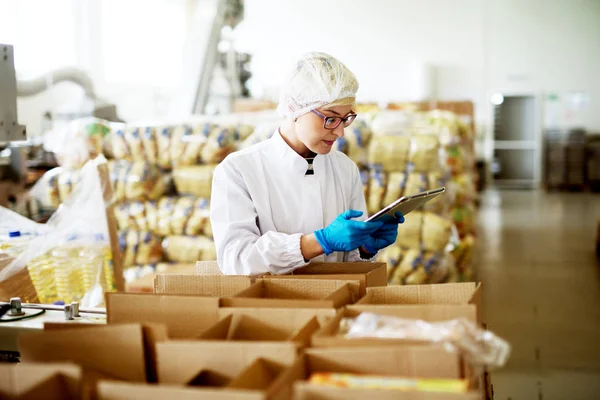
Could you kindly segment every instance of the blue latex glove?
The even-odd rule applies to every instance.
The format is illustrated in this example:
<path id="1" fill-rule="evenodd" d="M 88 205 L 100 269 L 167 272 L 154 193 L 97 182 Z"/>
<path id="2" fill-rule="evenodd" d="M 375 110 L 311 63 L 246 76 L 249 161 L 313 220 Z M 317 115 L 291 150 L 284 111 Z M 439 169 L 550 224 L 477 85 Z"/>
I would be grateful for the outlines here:
<path id="1" fill-rule="evenodd" d="M 398 231 L 398 224 L 404 223 L 404 217 L 401 212 L 397 212 L 394 217 L 389 216 L 384 220 L 384 224 L 377 230 L 368 236 L 363 245 L 365 251 L 371 254 L 375 254 L 380 250 L 391 245 L 396 242 Z"/>
<path id="2" fill-rule="evenodd" d="M 351 220 L 355 218 L 362 216 L 363 212 L 355 210 L 348 210 L 337 217 L 330 225 L 323 229 L 314 232 L 317 240 L 327 256 L 336 251 L 348 252 L 356 249 L 365 243 L 368 237 L 383 226 L 384 222 L 366 222 Z"/>

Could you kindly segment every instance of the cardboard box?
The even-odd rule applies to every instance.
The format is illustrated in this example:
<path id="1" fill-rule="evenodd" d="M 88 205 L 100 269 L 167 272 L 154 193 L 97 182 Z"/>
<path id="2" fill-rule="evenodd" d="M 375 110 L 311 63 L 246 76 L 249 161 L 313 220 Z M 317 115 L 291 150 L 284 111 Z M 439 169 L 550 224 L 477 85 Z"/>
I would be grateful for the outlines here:
<path id="1" fill-rule="evenodd" d="M 154 284 L 157 273 L 152 273 L 143 276 L 135 280 L 125 283 L 125 292 L 134 293 L 154 293 Z M 168 269 L 160 272 L 161 275 L 194 275 L 196 272 L 196 266 L 193 264 L 177 263 L 175 264 L 169 265 Z"/>
<path id="2" fill-rule="evenodd" d="M 80 400 L 81 392 L 80 386 L 82 374 L 81 368 L 73 364 L 50 364 L 23 363 L 19 364 L 0 364 L 0 399 L 7 399 L 34 400 L 42 399 L 49 400 Z"/>
<path id="3" fill-rule="evenodd" d="M 300 345 L 309 345 L 312 335 L 321 327 L 315 315 L 295 313 L 293 309 L 264 309 L 254 315 L 239 313 L 233 313 L 228 316 L 204 332 L 199 338 L 203 340 L 236 341 L 285 341 L 296 342 Z"/>
<path id="4" fill-rule="evenodd" d="M 328 279 L 337 280 L 360 281 L 360 286 L 359 296 L 363 297 L 366 293 L 366 288 L 371 287 L 387 286 L 387 268 L 386 263 L 355 262 L 353 263 L 313 263 L 296 270 L 290 275 L 270 275 L 262 277 L 265 279 Z"/>
<path id="5" fill-rule="evenodd" d="M 169 338 L 195 338 L 204 330 L 218 322 L 218 313 L 219 299 L 215 297 L 204 297 L 188 295 L 155 294 L 139 293 L 106 293 L 107 319 L 108 324 L 125 323 L 153 323 L 164 324 L 167 328 Z"/>
<path id="6" fill-rule="evenodd" d="M 231 378 L 206 370 L 202 372 L 187 386 L 167 384 L 159 385 L 146 385 L 115 382 L 100 382 L 98 386 L 99 400 L 164 399 L 181 399 L 185 400 L 208 399 L 253 400 L 287 399 L 291 398 L 291 387 L 292 381 L 289 376 L 290 367 L 260 358 L 255 360 L 237 376 Z"/>
<path id="7" fill-rule="evenodd" d="M 246 315 L 259 320 L 266 320 L 274 318 L 279 326 L 288 326 L 288 329 L 297 329 L 298 322 L 307 321 L 315 317 L 321 326 L 337 315 L 337 310 L 330 308 L 314 308 L 316 309 L 306 308 L 289 309 L 269 308 L 243 308 L 227 307 L 219 309 L 219 319 L 221 320 L 233 314 Z"/>
<path id="8" fill-rule="evenodd" d="M 160 274 L 155 277 L 154 290 L 155 293 L 177 294 L 183 294 L 207 296 L 220 297 L 233 296 L 251 287 L 253 283 L 253 278 L 242 276 L 213 276 L 191 275 L 164 275 Z"/>
<path id="9" fill-rule="evenodd" d="M 482 323 L 481 310 L 481 295 L 482 290 L 481 283 L 468 282 L 464 283 L 433 284 L 429 285 L 411 285 L 368 288 L 365 296 L 348 308 L 363 312 L 365 311 L 379 313 L 387 309 L 393 309 L 397 311 L 396 316 L 413 319 L 421 319 L 432 322 L 464 317 L 474 322 Z"/>
<path id="10" fill-rule="evenodd" d="M 203 370 L 209 370 L 213 373 L 224 376 L 236 376 L 240 374 L 256 360 L 260 358 L 287 366 L 291 366 L 296 361 L 299 351 L 298 345 L 291 342 L 267 342 L 261 341 L 252 343 L 231 341 L 227 342 L 201 341 L 185 341 L 175 340 L 161 343 L 157 343 L 157 355 L 159 383 L 164 384 L 173 384 L 184 385 L 191 381 Z"/>
<path id="11" fill-rule="evenodd" d="M 221 299 L 220 306 L 225 307 L 266 307 L 289 308 L 338 308 L 355 302 L 359 288 L 359 281 L 326 280 L 310 279 L 306 280 L 286 279 L 259 279 L 251 286 L 232 297 Z"/>
<path id="12" fill-rule="evenodd" d="M 70 362 L 80 365 L 84 371 L 108 378 L 131 381 L 144 382 L 148 379 L 147 372 L 155 364 L 153 360 L 146 358 L 145 345 L 154 345 L 154 337 L 144 337 L 144 327 L 136 324 L 129 325 L 97 326 L 87 328 L 69 329 L 63 329 L 24 334 L 19 337 L 19 346 L 22 362 Z"/>
<path id="13" fill-rule="evenodd" d="M 323 325 L 313 336 L 311 341 L 312 347 L 336 347 L 359 346 L 373 346 L 396 345 L 402 345 L 420 343 L 420 342 L 409 341 L 401 339 L 367 338 L 354 338 L 350 339 L 338 334 L 341 320 L 344 318 L 356 318 L 362 311 L 350 308 L 346 308 L 338 312 L 336 316 Z M 398 309 L 393 307 L 381 308 L 376 312 L 381 315 L 386 315 L 404 318 L 410 313 L 407 310 L 402 308 Z M 423 316 L 415 315 L 419 319 L 428 318 L 426 314 Z M 434 314 L 439 312 L 435 310 Z"/>
<path id="14" fill-rule="evenodd" d="M 459 379 L 463 377 L 460 358 L 456 355 L 445 351 L 441 346 L 386 346 L 386 347 L 322 349 L 306 349 L 304 360 L 304 369 L 300 371 L 299 378 L 294 385 L 295 399 L 322 399 L 326 400 L 351 399 L 408 399 L 431 400 L 436 399 L 443 400 L 458 399 L 462 400 L 479 398 L 477 392 L 466 394 L 411 393 L 401 392 L 396 390 L 328 388 L 306 382 L 313 372 L 335 372 L 361 374 L 380 375 L 414 378 L 440 378 Z"/>

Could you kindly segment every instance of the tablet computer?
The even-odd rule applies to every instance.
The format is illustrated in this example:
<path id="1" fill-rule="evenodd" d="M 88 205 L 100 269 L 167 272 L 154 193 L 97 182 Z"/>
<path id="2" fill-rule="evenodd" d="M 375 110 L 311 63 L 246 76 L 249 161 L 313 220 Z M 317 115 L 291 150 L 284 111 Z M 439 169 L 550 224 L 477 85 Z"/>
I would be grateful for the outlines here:
<path id="1" fill-rule="evenodd" d="M 370 217 L 365 221 L 376 221 L 387 215 L 395 218 L 396 212 L 400 212 L 405 216 L 410 212 L 420 207 L 430 200 L 445 192 L 446 188 L 444 187 L 439 188 L 409 196 L 402 197 Z"/>

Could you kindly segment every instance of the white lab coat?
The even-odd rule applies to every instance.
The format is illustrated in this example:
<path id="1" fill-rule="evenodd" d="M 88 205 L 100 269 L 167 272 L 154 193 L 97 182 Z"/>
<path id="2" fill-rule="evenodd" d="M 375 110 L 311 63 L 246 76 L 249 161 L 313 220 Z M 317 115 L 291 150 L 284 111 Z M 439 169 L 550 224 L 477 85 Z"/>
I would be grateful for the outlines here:
<path id="1" fill-rule="evenodd" d="M 366 205 L 358 167 L 343 153 L 333 150 L 327 155 L 317 155 L 313 163 L 314 175 L 305 176 L 309 163 L 291 148 L 277 131 L 270 139 L 230 155 L 216 168 L 213 178 L 210 216 L 220 269 L 225 274 L 253 275 L 266 273 L 284 274 L 306 265 L 300 249 L 300 237 L 326 227 L 340 214 L 348 209 L 363 210 L 363 221 L 366 217 Z M 340 262 L 345 261 L 363 261 L 356 250 L 348 253 L 334 253 L 317 257 L 310 261 Z"/>

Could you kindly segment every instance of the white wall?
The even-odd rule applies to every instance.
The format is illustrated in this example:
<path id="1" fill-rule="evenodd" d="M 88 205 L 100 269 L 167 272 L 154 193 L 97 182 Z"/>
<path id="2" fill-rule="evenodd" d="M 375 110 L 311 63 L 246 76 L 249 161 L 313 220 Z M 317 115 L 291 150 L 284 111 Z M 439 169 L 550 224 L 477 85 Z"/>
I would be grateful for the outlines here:
<path id="1" fill-rule="evenodd" d="M 575 117 L 588 128 L 600 132 L 600 1 L 596 0 L 323 0 L 245 0 L 245 19 L 236 31 L 238 49 L 253 54 L 254 83 L 258 94 L 276 97 L 278 85 L 292 62 L 302 53 L 315 50 L 328 52 L 344 61 L 358 76 L 360 83 L 359 99 L 365 101 L 407 100 L 419 90 L 418 70 L 421 65 L 432 65 L 436 73 L 438 99 L 470 99 L 476 103 L 476 114 L 481 130 L 489 134 L 491 111 L 489 96 L 496 91 L 511 93 L 536 93 L 541 100 L 546 94 L 557 93 L 563 105 L 569 91 L 585 91 L 590 99 L 589 107 Z M 156 48 L 181 48 L 182 42 L 169 29 L 169 24 L 179 23 L 178 6 L 185 14 L 196 0 L 161 0 L 157 2 L 138 0 L 59 0 L 73 5 L 76 20 L 76 61 L 89 70 L 101 95 L 117 103 L 120 114 L 127 119 L 147 118 L 165 112 L 174 89 L 165 85 L 160 78 L 147 84 L 128 85 L 107 80 L 105 63 L 108 56 L 102 46 L 103 29 L 110 29 L 102 21 L 105 1 L 113 6 L 120 1 L 131 11 L 137 6 L 162 8 L 170 12 L 153 12 L 151 21 L 137 13 L 130 15 L 131 26 L 114 26 L 122 36 L 134 28 L 140 41 L 160 41 L 160 37 L 171 38 L 172 46 L 163 41 Z M 25 122 L 37 127 L 42 112 L 72 95 L 81 96 L 78 88 L 67 85 L 37 98 L 19 100 L 19 111 Z M 137 57 L 128 60 L 128 53 L 119 53 L 124 65 L 135 63 L 136 68 L 153 67 L 152 60 L 161 57 L 161 52 L 152 53 L 153 47 L 144 42 L 134 53 Z M 174 51 L 168 51 L 173 60 L 173 71 L 181 71 L 181 62 Z M 165 34 L 150 36 L 138 31 L 149 28 Z M 168 66 L 162 58 L 160 72 L 168 74 Z"/>
<path id="2" fill-rule="evenodd" d="M 319 0 L 290 1 L 248 0 L 246 4 L 246 17 L 239 29 L 238 47 L 253 54 L 256 79 L 264 85 L 266 93 L 282 79 L 284 68 L 303 52 L 315 50 L 328 52 L 344 61 L 357 75 L 361 85 L 359 96 L 361 100 L 403 100 L 408 98 L 413 87 L 411 67 L 420 63 L 432 64 L 437 72 L 437 98 L 442 99 L 469 99 L 476 102 L 476 114 L 483 129 L 489 128 L 490 113 L 489 96 L 496 91 L 537 94 L 542 101 L 544 94 L 555 93 L 563 97 L 568 91 L 584 91 L 589 94 L 590 106 L 577 118 L 589 129 L 600 131 L 600 0 L 375 0 L 365 1 Z"/>

